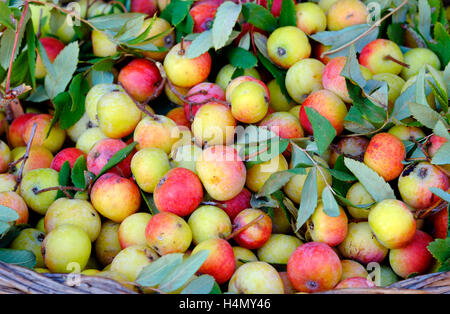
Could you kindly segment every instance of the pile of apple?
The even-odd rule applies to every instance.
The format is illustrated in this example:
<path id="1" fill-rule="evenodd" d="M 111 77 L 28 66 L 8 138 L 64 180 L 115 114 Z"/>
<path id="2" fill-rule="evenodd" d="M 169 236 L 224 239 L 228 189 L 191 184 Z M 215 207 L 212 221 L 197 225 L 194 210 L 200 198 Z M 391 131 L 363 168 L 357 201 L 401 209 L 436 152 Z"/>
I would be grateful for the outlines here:
<path id="1" fill-rule="evenodd" d="M 144 52 L 144 58 L 128 57 L 117 70 L 115 82 L 92 85 L 86 96 L 84 116 L 66 131 L 51 123 L 54 112 L 27 111 L 1 130 L 5 136 L 0 143 L 0 204 L 15 210 L 20 216 L 15 225 L 32 224 L 22 230 L 9 247 L 32 251 L 36 258 L 35 271 L 70 274 L 76 268 L 81 274 L 111 278 L 132 287 L 143 268 L 167 254 L 183 253 L 186 257 L 208 249 L 209 255 L 196 274 L 210 274 L 223 290 L 238 293 L 286 293 L 323 291 L 333 289 L 385 286 L 412 275 L 436 271 L 436 262 L 426 247 L 435 239 L 447 237 L 448 208 L 418 220 L 413 212 L 428 209 L 442 200 L 428 189 L 449 190 L 448 165 L 438 167 L 426 161 L 414 162 L 405 166 L 406 152 L 403 142 L 429 138 L 424 147 L 431 158 L 448 139 L 430 133 L 430 129 L 401 124 L 366 135 L 351 134 L 344 129 L 344 121 L 352 104 L 342 72 L 347 60 L 345 56 L 329 58 L 320 54 L 330 48 L 314 42 L 308 36 L 326 30 L 334 31 L 366 22 L 368 14 L 367 6 L 359 0 L 323 0 L 296 4 L 297 26 L 281 26 L 267 36 L 267 52 L 272 62 L 286 71 L 286 88 L 292 100 L 288 101 L 275 80 L 258 68 L 247 69 L 234 78 L 235 67 L 226 64 L 213 78 L 210 71 L 214 61 L 208 51 L 191 60 L 185 55 L 191 44 L 187 39 L 177 43 L 169 22 L 157 16 L 148 37 L 167 31 L 165 36 L 153 41 L 154 45 L 168 48 L 168 52 Z M 323 165 L 316 178 L 318 197 L 334 181 L 330 171 L 340 155 L 363 162 L 399 192 L 397 198 L 376 202 L 361 182 L 353 182 L 345 197 L 354 205 L 374 204 L 369 207 L 339 206 L 339 216 L 327 216 L 321 199 L 302 229 L 307 236 L 301 239 L 295 229 L 295 221 L 278 206 L 269 211 L 252 207 L 255 196 L 273 173 L 292 168 L 292 147 L 270 160 L 248 167 L 235 142 L 236 127 L 251 125 L 265 127 L 285 139 L 312 138 L 314 131 L 305 111 L 309 106 L 329 121 L 338 135 L 323 156 L 314 155 L 315 161 Z M 388 82 L 390 110 L 403 91 L 415 81 L 420 68 L 426 64 L 441 72 L 445 67 L 435 53 L 426 48 L 413 48 L 404 54 L 394 41 L 379 38 L 363 47 L 358 59 L 363 78 Z M 209 29 L 221 0 L 197 1 L 190 10 L 196 34 Z M 87 177 L 88 189 L 60 187 L 59 174 L 66 161 L 72 169 L 84 163 L 88 171 L 99 178 Z M 92 53 L 98 57 L 113 56 L 119 48 L 100 31 L 92 31 Z M 280 190 L 298 207 L 307 175 L 297 173 Z M 154 14 L 160 12 L 169 1 L 132 1 L 132 10 L 149 14 L 143 29 L 147 28 Z M 64 39 L 48 36 L 39 39 L 51 62 L 65 46 Z M 134 147 L 126 157 L 105 173 L 101 172 L 114 155 L 133 143 Z M 165 97 L 177 106 L 165 115 L 155 113 L 152 106 Z M 36 65 L 36 79 L 46 78 L 46 69 L 38 53 Z M 371 279 L 368 265 L 380 264 L 378 282 Z M 150 213 L 147 204 L 149 194 L 154 203 Z M 273 5 L 271 14 L 278 15 L 280 8 Z M 431 92 L 428 102 L 435 103 Z"/>

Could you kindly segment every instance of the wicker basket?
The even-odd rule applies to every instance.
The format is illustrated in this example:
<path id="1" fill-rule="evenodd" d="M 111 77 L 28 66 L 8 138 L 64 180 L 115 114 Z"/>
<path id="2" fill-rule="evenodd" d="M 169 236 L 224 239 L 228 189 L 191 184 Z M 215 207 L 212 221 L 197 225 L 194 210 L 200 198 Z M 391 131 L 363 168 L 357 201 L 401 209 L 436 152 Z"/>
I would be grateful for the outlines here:
<path id="1" fill-rule="evenodd" d="M 99 277 L 81 275 L 80 285 L 75 286 L 70 286 L 66 284 L 68 275 L 64 274 L 41 274 L 26 268 L 0 262 L 0 294 L 134 294 L 137 292 L 132 291 L 115 281 L 110 279 Z M 450 294 L 450 272 L 444 272 L 440 273 L 435 273 L 419 276 L 398 282 L 390 286 L 383 288 L 351 289 L 334 290 L 323 292 L 325 294 Z"/>

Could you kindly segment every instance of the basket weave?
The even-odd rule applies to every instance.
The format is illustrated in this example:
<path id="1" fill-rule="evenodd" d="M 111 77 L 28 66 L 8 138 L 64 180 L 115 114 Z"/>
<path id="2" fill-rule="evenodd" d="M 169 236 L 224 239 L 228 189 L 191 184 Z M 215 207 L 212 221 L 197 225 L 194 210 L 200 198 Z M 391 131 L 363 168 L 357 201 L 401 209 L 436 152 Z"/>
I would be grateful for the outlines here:
<path id="1" fill-rule="evenodd" d="M 134 294 L 137 292 L 132 291 L 115 281 L 107 278 L 81 275 L 81 284 L 73 287 L 66 284 L 68 275 L 64 274 L 41 274 L 29 269 L 23 267 L 0 262 L 0 294 Z M 450 294 L 450 272 L 440 272 L 419 276 L 398 282 L 385 288 L 365 288 L 333 290 L 322 292 L 324 294 Z"/>

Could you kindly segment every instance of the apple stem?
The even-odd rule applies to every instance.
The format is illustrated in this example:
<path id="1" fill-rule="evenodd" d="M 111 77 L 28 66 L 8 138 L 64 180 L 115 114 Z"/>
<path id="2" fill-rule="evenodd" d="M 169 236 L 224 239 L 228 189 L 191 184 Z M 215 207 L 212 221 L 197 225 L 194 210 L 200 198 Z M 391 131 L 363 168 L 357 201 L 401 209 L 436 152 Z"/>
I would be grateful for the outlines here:
<path id="1" fill-rule="evenodd" d="M 185 54 L 184 43 L 184 37 L 181 37 L 180 46 L 180 51 L 179 49 L 178 55 L 180 55 L 181 56 Z"/>
<path id="2" fill-rule="evenodd" d="M 440 198 L 437 202 L 428 208 L 420 212 L 415 215 L 417 219 L 422 219 L 426 217 L 431 213 L 433 212 L 437 212 L 447 207 L 447 203 L 445 202 L 441 199 Z"/>
<path id="3" fill-rule="evenodd" d="M 262 214 L 260 215 L 251 221 L 247 224 L 239 228 L 234 230 L 230 235 L 225 238 L 227 241 L 231 239 L 237 235 L 241 232 L 252 226 L 258 222 L 260 220 L 264 218 L 264 215 Z"/>
<path id="4" fill-rule="evenodd" d="M 384 57 L 385 60 L 389 60 L 394 62 L 404 67 L 409 68 L 410 68 L 409 64 L 407 64 L 396 59 L 390 55 L 388 55 Z"/>
<path id="5" fill-rule="evenodd" d="M 32 142 L 37 128 L 37 123 L 34 123 L 32 127 L 32 128 L 29 141 L 28 141 L 25 153 L 22 158 L 23 162 L 22 163 L 16 179 L 16 184 L 13 191 L 17 191 L 17 189 L 22 180 L 23 172 L 25 164 L 29 156 L 31 145 Z"/>

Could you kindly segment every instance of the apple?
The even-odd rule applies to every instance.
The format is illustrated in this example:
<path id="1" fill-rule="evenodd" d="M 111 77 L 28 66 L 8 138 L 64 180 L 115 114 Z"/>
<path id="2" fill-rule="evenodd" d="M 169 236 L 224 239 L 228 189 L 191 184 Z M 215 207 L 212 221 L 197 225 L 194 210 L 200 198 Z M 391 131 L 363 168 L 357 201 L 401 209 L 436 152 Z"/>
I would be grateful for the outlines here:
<path id="1" fill-rule="evenodd" d="M 203 82 L 198 84 L 193 87 L 187 92 L 185 96 L 187 100 L 194 103 L 198 103 L 198 105 L 194 105 L 189 108 L 190 105 L 186 102 L 183 104 L 186 117 L 189 121 L 191 118 L 190 109 L 192 113 L 192 117 L 194 117 L 199 108 L 203 106 L 206 102 L 213 102 L 216 100 L 225 101 L 225 94 L 224 90 L 219 85 L 207 82 Z"/>
<path id="2" fill-rule="evenodd" d="M 244 264 L 237 269 L 229 281 L 228 286 L 228 292 L 243 294 L 284 294 L 284 289 L 283 282 L 279 274 L 275 268 L 268 263 L 259 261 L 252 261 Z"/>
<path id="3" fill-rule="evenodd" d="M 193 243 L 198 244 L 204 241 L 215 238 L 221 238 L 223 239 L 230 235 L 232 230 L 232 226 L 231 221 L 229 217 L 226 212 L 218 207 L 209 205 L 205 205 L 197 208 L 190 216 L 188 220 L 188 224 L 191 229 L 193 238 Z"/>
<path id="4" fill-rule="evenodd" d="M 108 220 L 104 222 L 103 221 L 100 232 L 95 242 L 95 255 L 97 259 L 103 266 L 110 265 L 115 256 L 122 250 L 119 239 L 118 235 L 118 231 L 121 224 Z"/>
<path id="5" fill-rule="evenodd" d="M 320 0 L 318 4 L 323 10 L 326 14 L 327 13 L 329 9 L 334 3 L 338 1 L 339 0 Z"/>
<path id="6" fill-rule="evenodd" d="M 94 55 L 98 57 L 105 57 L 114 56 L 117 52 L 117 44 L 112 41 L 105 33 L 99 30 L 95 29 L 93 29 L 91 35 L 92 47 Z"/>
<path id="7" fill-rule="evenodd" d="M 360 182 L 357 182 L 351 186 L 347 192 L 346 197 L 352 204 L 357 205 L 363 205 L 375 203 L 374 199 Z M 371 207 L 367 208 L 362 208 L 350 206 L 347 206 L 347 210 L 352 217 L 356 219 L 367 219 Z"/>
<path id="8" fill-rule="evenodd" d="M 274 63 L 283 68 L 288 69 L 299 60 L 310 57 L 311 52 L 311 46 L 305 33 L 299 28 L 292 26 L 285 26 L 278 28 L 269 35 L 267 42 L 267 48 L 269 57 Z"/>
<path id="9" fill-rule="evenodd" d="M 250 191 L 248 190 L 249 189 L 243 188 L 241 192 L 231 199 L 226 201 L 218 202 L 217 206 L 224 210 L 231 220 L 235 220 L 233 219 L 243 210 L 251 207 L 250 203 L 252 195 Z"/>
<path id="10" fill-rule="evenodd" d="M 290 139 L 293 138 L 299 138 L 304 136 L 303 129 L 298 119 L 288 112 L 275 112 L 266 116 L 259 124 L 261 127 L 265 127 L 267 128 L 282 138 Z"/>
<path id="11" fill-rule="evenodd" d="M 345 260 L 341 260 L 342 271 L 341 280 L 340 282 L 349 278 L 356 278 L 354 277 L 366 278 L 368 277 L 368 273 L 364 266 L 354 260 L 344 259 Z"/>
<path id="12" fill-rule="evenodd" d="M 166 153 L 160 149 L 148 147 L 150 148 L 143 148 L 134 154 L 131 160 L 131 170 L 134 178 L 139 187 L 144 191 L 148 193 L 153 193 L 159 181 L 170 169 L 170 163 Z"/>
<path id="13" fill-rule="evenodd" d="M 418 74 L 420 69 L 427 64 L 439 71 L 441 67 L 440 61 L 438 57 L 434 52 L 429 49 L 425 48 L 413 48 L 409 50 L 404 54 L 404 62 L 409 65 L 409 68 L 403 67 L 400 74 L 403 79 L 407 80 L 413 76 Z"/>
<path id="14" fill-rule="evenodd" d="M 232 64 L 227 64 L 221 68 L 217 74 L 216 78 L 215 83 L 216 84 L 224 90 L 226 89 L 229 84 L 232 80 L 233 75 L 237 68 L 231 65 Z M 261 77 L 257 70 L 254 68 L 247 68 L 249 69 L 244 69 L 244 76 L 250 76 L 260 81 Z"/>
<path id="15" fill-rule="evenodd" d="M 242 211 L 234 218 L 233 223 L 234 228 L 237 229 L 241 228 L 257 218 L 262 215 L 262 219 L 238 233 L 234 237 L 235 242 L 240 246 L 249 249 L 257 249 L 261 247 L 269 240 L 272 230 L 272 222 L 270 218 L 264 211 L 257 209 L 249 208 Z"/>
<path id="16" fill-rule="evenodd" d="M 26 113 L 22 115 L 21 115 L 13 120 L 10 125 L 9 127 L 7 136 L 9 145 L 13 147 L 26 146 L 27 143 L 23 140 L 23 134 L 27 121 L 32 117 L 36 115 L 36 113 Z"/>
<path id="17" fill-rule="evenodd" d="M 61 51 L 63 50 L 65 46 L 62 42 L 55 38 L 51 37 L 41 37 L 39 40 L 44 48 L 50 62 L 53 62 Z M 45 77 L 47 73 L 46 69 L 41 57 L 38 52 L 35 67 L 35 79 L 41 79 Z"/>
<path id="18" fill-rule="evenodd" d="M 145 32 L 151 24 L 151 27 L 148 33 L 146 38 L 149 39 L 153 37 L 157 36 L 156 38 L 146 41 L 144 41 L 138 45 L 141 45 L 151 43 L 157 47 L 164 48 L 168 51 L 161 51 L 156 52 L 152 51 L 142 51 L 141 53 L 148 58 L 158 61 L 163 61 L 168 52 L 173 46 L 176 43 L 175 38 L 175 34 L 173 30 L 169 32 L 172 26 L 169 22 L 162 18 L 154 16 L 153 18 L 149 18 L 144 21 L 141 32 Z M 163 33 L 164 33 L 164 36 L 158 36 Z"/>
<path id="19" fill-rule="evenodd" d="M 254 165 L 247 170 L 246 186 L 250 191 L 254 192 L 258 192 L 273 173 L 280 171 L 288 170 L 288 164 L 285 158 L 281 153 L 273 158 L 267 161 Z"/>
<path id="20" fill-rule="evenodd" d="M 387 83 L 388 87 L 388 106 L 391 111 L 396 100 L 400 95 L 405 82 L 400 76 L 390 73 L 379 73 L 374 75 L 373 74 L 373 79 L 379 81 L 383 81 Z"/>
<path id="21" fill-rule="evenodd" d="M 52 161 L 54 157 L 50 151 L 44 147 L 40 146 L 31 146 L 29 153 L 28 158 L 25 163 L 23 170 L 23 174 L 25 174 L 31 170 L 35 169 L 44 168 L 50 168 Z M 26 146 L 15 147 L 11 152 L 12 162 L 16 162 L 18 160 L 23 157 L 26 151 Z M 12 169 L 15 175 L 18 175 L 18 173 L 21 168 L 23 161 L 19 161 Z"/>
<path id="22" fill-rule="evenodd" d="M 120 244 L 123 249 L 135 245 L 139 245 L 146 246 L 147 244 L 145 234 L 145 230 L 152 216 L 150 213 L 139 212 L 131 215 L 124 219 L 120 224 L 118 231 L 118 235 Z"/>
<path id="23" fill-rule="evenodd" d="M 193 28 L 194 33 L 200 33 L 207 30 L 211 29 L 214 19 L 216 12 L 222 1 L 209 0 L 211 1 L 199 1 L 191 7 L 189 13 L 192 17 L 194 22 L 194 30 Z"/>
<path id="24" fill-rule="evenodd" d="M 45 266 L 41 250 L 42 244 L 45 237 L 45 233 L 43 233 L 36 229 L 31 228 L 27 228 L 22 230 L 12 242 L 10 246 L 11 249 L 20 250 L 25 250 L 30 251 L 34 254 L 36 258 L 36 262 L 35 267 L 40 268 L 46 267 Z"/>
<path id="25" fill-rule="evenodd" d="M 92 127 L 94 128 L 89 128 L 85 130 L 85 131 L 81 133 L 76 143 L 76 148 L 82 151 L 86 154 L 88 154 L 96 143 L 104 139 L 108 139 L 108 137 L 103 133 L 99 127 Z"/>
<path id="26" fill-rule="evenodd" d="M 250 250 L 239 246 L 236 246 L 232 247 L 234 255 L 235 260 L 236 270 L 241 266 L 248 262 L 258 261 L 258 259 L 256 255 Z"/>
<path id="27" fill-rule="evenodd" d="M 156 12 L 157 14 L 158 6 L 157 8 L 158 3 L 157 0 L 132 0 L 131 2 L 130 11 L 133 12 L 137 12 L 144 13 L 150 16 L 153 16 Z"/>
<path id="28" fill-rule="evenodd" d="M 266 91 L 267 89 L 257 82 L 248 81 L 240 83 L 233 91 L 231 95 L 231 111 L 234 118 L 240 122 L 249 123 L 255 123 L 261 120 L 266 116 L 268 109 L 268 104 L 270 97 Z"/>
<path id="29" fill-rule="evenodd" d="M 89 237 L 90 241 L 92 242 L 96 240 L 101 230 L 101 218 L 89 201 L 77 199 L 59 198 L 50 205 L 45 215 L 44 225 L 45 227 L 46 233 L 49 233 L 61 225 L 68 224 L 77 226 L 84 230 Z"/>
<path id="30" fill-rule="evenodd" d="M 331 167 L 334 167 L 336 161 L 339 157 L 341 155 L 362 161 L 365 152 L 369 143 L 368 139 L 362 136 L 354 136 L 350 137 L 345 137 L 340 139 L 337 144 L 336 147 L 331 149 L 330 157 L 328 162 Z"/>
<path id="31" fill-rule="evenodd" d="M 191 126 L 191 122 L 189 120 L 186 116 L 184 108 L 180 107 L 178 107 L 171 109 L 166 115 L 166 117 L 172 120 L 176 123 L 177 126 L 181 127 L 181 129 L 186 129 L 190 130 Z"/>
<path id="32" fill-rule="evenodd" d="M 77 159 L 81 156 L 87 157 L 85 153 L 82 151 L 74 147 L 69 147 L 64 149 L 63 149 L 56 154 L 53 159 L 51 163 L 50 168 L 51 168 L 59 172 L 62 166 L 65 162 L 66 161 L 68 161 L 71 168 L 73 168 L 73 166 Z"/>
<path id="33" fill-rule="evenodd" d="M 30 142 L 32 130 L 35 123 L 37 125 L 33 139 L 32 144 L 33 145 L 46 147 L 50 152 L 55 153 L 60 150 L 65 140 L 66 136 L 66 132 L 59 127 L 59 123 L 55 123 L 52 128 L 50 132 L 49 131 L 53 117 L 52 115 L 48 114 L 37 114 L 29 119 L 26 123 L 23 132 L 23 139 L 25 143 Z"/>
<path id="34" fill-rule="evenodd" d="M 138 142 L 137 149 L 139 150 L 143 148 L 150 147 L 160 148 L 167 154 L 171 153 L 172 146 L 180 139 L 180 131 L 175 122 L 169 118 L 162 115 L 154 115 L 153 117 L 147 116 L 140 121 L 135 128 L 133 137 L 134 141 Z"/>
<path id="35" fill-rule="evenodd" d="M 188 169 L 197 174 L 196 169 L 196 163 L 202 154 L 202 149 L 198 146 L 191 144 L 187 144 L 189 145 L 184 145 L 180 146 L 174 150 L 172 150 L 171 156 L 174 167 L 180 167 Z"/>
<path id="36" fill-rule="evenodd" d="M 376 287 L 375 283 L 372 282 L 365 278 L 358 277 L 354 277 L 352 278 L 348 278 L 339 282 L 339 284 L 334 288 L 337 289 L 360 288 L 372 288 Z"/>
<path id="37" fill-rule="evenodd" d="M 111 271 L 116 272 L 124 276 L 127 280 L 131 282 L 135 281 L 139 274 L 143 268 L 159 258 L 158 254 L 152 249 L 146 246 L 142 245 L 134 245 L 126 248 L 119 252 L 114 258 L 111 264 Z"/>
<path id="38" fill-rule="evenodd" d="M 20 216 L 15 222 L 16 225 L 23 224 L 27 224 L 29 217 L 29 213 L 27 205 L 21 196 L 15 192 L 11 191 L 4 192 L 0 192 L 0 205 L 5 206 L 9 208 L 14 210 Z"/>
<path id="39" fill-rule="evenodd" d="M 16 185 L 16 177 L 14 174 L 4 173 L 2 174 L 0 174 L 0 192 L 3 192 L 14 191 L 14 189 Z"/>
<path id="40" fill-rule="evenodd" d="M 294 236 L 283 234 L 272 234 L 266 243 L 261 247 L 257 251 L 258 260 L 272 264 L 287 264 L 290 256 L 295 250 L 298 247 L 304 243 Z"/>
<path id="41" fill-rule="evenodd" d="M 282 92 L 280 87 L 276 81 L 277 80 L 273 79 L 267 84 L 268 90 L 269 88 L 270 100 L 269 105 L 274 111 L 279 112 L 281 111 L 286 112 L 296 105 L 294 101 L 288 101 L 286 97 Z"/>
<path id="42" fill-rule="evenodd" d="M 98 175 L 104 166 L 105 166 L 115 153 L 127 146 L 124 142 L 118 139 L 111 139 L 107 138 L 99 141 L 94 145 L 87 156 L 87 169 L 96 175 Z M 134 154 L 130 154 L 122 161 L 113 168 L 108 171 L 108 173 L 114 173 L 124 177 L 131 177 L 131 160 Z"/>
<path id="43" fill-rule="evenodd" d="M 323 6 L 328 7 L 327 14 L 327 26 L 330 31 L 337 31 L 350 26 L 354 25 L 367 23 L 368 11 L 365 4 L 358 0 L 339 0 L 337 1 L 330 1 L 326 4 L 322 3 Z M 331 2 L 334 4 L 328 4 Z"/>
<path id="44" fill-rule="evenodd" d="M 369 43 L 365 46 L 360 53 L 359 59 L 359 63 L 369 69 L 373 74 L 386 73 L 391 73 L 397 75 L 402 71 L 404 59 L 403 54 L 399 47 L 395 42 L 385 39 L 380 38 L 373 41 Z"/>
<path id="45" fill-rule="evenodd" d="M 388 133 L 389 133 L 396 136 L 396 137 L 402 141 L 407 141 L 418 140 L 425 137 L 425 134 L 420 128 L 412 126 L 400 125 L 396 125 L 389 129 Z"/>
<path id="46" fill-rule="evenodd" d="M 295 9 L 297 18 L 297 27 L 302 30 L 305 34 L 310 35 L 320 32 L 325 31 L 327 24 L 327 18 L 325 13 L 321 7 L 317 4 L 312 2 L 306 2 L 304 3 L 299 3 L 295 5 Z"/>
<path id="47" fill-rule="evenodd" d="M 120 85 L 109 83 L 101 83 L 93 86 L 89 91 L 86 96 L 85 101 L 86 112 L 89 118 L 94 124 L 94 126 L 98 125 L 97 107 L 99 99 L 104 95 L 110 92 L 116 91 L 120 91 L 124 92 L 124 89 Z"/>

